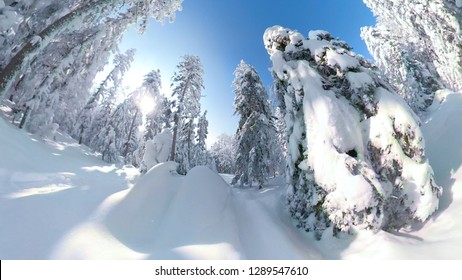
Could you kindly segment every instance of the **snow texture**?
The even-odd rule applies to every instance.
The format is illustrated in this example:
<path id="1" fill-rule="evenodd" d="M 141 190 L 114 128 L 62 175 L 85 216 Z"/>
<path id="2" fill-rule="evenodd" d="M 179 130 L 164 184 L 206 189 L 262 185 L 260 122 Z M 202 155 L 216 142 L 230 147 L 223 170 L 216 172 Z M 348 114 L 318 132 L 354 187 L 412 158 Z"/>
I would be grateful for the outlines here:
<path id="1" fill-rule="evenodd" d="M 175 174 L 176 163 L 162 163 L 140 177 L 136 169 L 104 163 L 83 146 L 78 145 L 74 140 L 58 132 L 55 141 L 35 139 L 0 118 L 0 212 L 0 259 L 7 259 L 199 259 L 392 259 L 461 259 L 462 223 L 460 216 L 462 209 L 462 134 L 462 94 L 445 92 L 433 106 L 423 126 L 429 160 L 433 164 L 437 181 L 441 183 L 445 190 L 440 200 L 440 207 L 435 216 L 423 225 L 396 233 L 381 231 L 375 234 L 369 231 L 358 232 L 356 236 L 336 238 L 326 233 L 320 242 L 311 235 L 298 230 L 292 225 L 282 199 L 286 190 L 283 179 L 271 180 L 264 190 L 229 188 L 232 175 L 223 175 L 224 181 L 210 170 L 202 167 L 191 170 L 190 175 L 183 177 Z"/>

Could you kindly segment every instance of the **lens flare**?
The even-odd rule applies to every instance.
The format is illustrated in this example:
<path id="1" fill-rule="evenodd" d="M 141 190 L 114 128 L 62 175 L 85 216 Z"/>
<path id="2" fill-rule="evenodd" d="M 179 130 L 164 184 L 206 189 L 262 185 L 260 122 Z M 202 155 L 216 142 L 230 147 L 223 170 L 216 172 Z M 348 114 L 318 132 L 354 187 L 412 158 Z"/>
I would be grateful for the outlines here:
<path id="1" fill-rule="evenodd" d="M 144 96 L 140 101 L 139 106 L 139 108 L 144 115 L 151 113 L 155 108 L 155 101 L 152 97 L 148 96 Z"/>

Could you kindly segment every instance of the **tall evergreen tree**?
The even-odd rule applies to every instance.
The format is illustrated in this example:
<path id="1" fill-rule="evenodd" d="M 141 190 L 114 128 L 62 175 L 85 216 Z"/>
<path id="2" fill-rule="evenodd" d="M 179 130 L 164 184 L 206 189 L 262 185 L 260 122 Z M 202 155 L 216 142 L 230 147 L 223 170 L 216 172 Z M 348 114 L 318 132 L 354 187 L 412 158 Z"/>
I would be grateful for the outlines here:
<path id="1" fill-rule="evenodd" d="M 111 123 L 114 128 L 117 137 L 116 142 L 116 147 L 122 157 L 124 157 L 126 163 L 131 163 L 133 153 L 138 147 L 138 142 L 139 128 L 142 123 L 142 115 L 132 95 L 127 98 L 120 104 L 116 108 L 111 118 Z"/>
<path id="2" fill-rule="evenodd" d="M 173 75 L 172 82 L 173 91 L 172 94 L 176 99 L 173 124 L 173 140 L 170 159 L 179 162 L 183 173 L 188 171 L 190 166 L 190 162 L 194 138 L 194 120 L 200 115 L 200 100 L 202 91 L 204 88 L 203 76 L 204 72 L 199 57 L 190 55 L 185 55 L 182 61 L 177 65 L 178 72 Z"/>
<path id="3" fill-rule="evenodd" d="M 270 163 L 272 159 L 272 148 L 270 144 L 275 137 L 275 131 L 272 122 L 272 115 L 266 91 L 256 70 L 250 65 L 241 60 L 234 73 L 234 79 L 233 83 L 235 96 L 234 103 L 235 113 L 240 116 L 239 126 L 236 133 L 237 145 L 236 172 L 232 183 L 235 184 L 239 182 L 241 186 L 246 185 L 251 185 L 253 181 L 257 182 L 259 188 L 262 188 L 270 173 Z"/>

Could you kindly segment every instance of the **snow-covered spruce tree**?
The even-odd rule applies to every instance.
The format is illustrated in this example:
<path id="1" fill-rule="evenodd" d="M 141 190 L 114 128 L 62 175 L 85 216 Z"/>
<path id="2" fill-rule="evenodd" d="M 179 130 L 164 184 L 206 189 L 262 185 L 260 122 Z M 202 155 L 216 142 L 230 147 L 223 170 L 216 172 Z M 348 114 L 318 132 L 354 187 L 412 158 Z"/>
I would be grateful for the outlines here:
<path id="1" fill-rule="evenodd" d="M 177 65 L 178 72 L 173 75 L 172 82 L 172 96 L 176 97 L 173 119 L 173 139 L 170 160 L 178 162 L 183 173 L 189 171 L 190 164 L 189 163 L 193 145 L 194 137 L 193 131 L 194 119 L 200 116 L 200 100 L 203 87 L 203 77 L 204 71 L 199 57 L 191 55 L 184 55 L 182 61 Z"/>
<path id="2" fill-rule="evenodd" d="M 110 122 L 104 127 L 103 128 L 100 133 L 98 138 L 103 140 L 101 147 L 102 160 L 105 161 L 109 163 L 113 163 L 118 162 L 118 158 L 119 154 L 116 145 L 117 138 L 116 135 L 112 122 Z"/>
<path id="3" fill-rule="evenodd" d="M 160 91 L 162 86 L 161 81 L 161 75 L 159 70 L 153 70 L 144 76 L 144 80 L 141 88 L 137 90 L 137 97 L 140 103 L 147 102 L 152 102 L 153 106 L 150 111 L 143 112 L 145 115 L 145 122 L 143 134 L 140 140 L 139 145 L 132 163 L 135 166 L 140 168 L 143 173 L 148 170 L 147 166 L 143 164 L 144 162 L 146 147 L 148 141 L 152 140 L 165 129 L 170 128 L 172 115 L 171 108 L 171 103 Z M 142 103 L 141 106 L 145 106 Z"/>
<path id="4" fill-rule="evenodd" d="M 365 4 L 370 7 L 377 19 L 377 26 L 363 28 L 361 34 L 377 64 L 387 80 L 394 88 L 408 103 L 414 111 L 418 113 L 432 104 L 435 90 L 444 87 L 454 90 L 462 90 L 462 7 L 458 6 L 459 2 L 452 0 L 435 0 L 431 1 L 417 0 L 364 0 Z"/>
<path id="5" fill-rule="evenodd" d="M 220 134 L 217 138 L 216 142 L 211 145 L 210 149 L 210 153 L 212 158 L 215 163 L 217 172 L 227 174 L 235 174 L 235 163 L 236 153 L 235 149 L 236 145 L 235 137 L 225 134 Z"/>
<path id="6" fill-rule="evenodd" d="M 24 73 L 28 69 L 29 63 L 42 54 L 39 53 L 52 42 L 61 40 L 60 36 L 85 28 L 91 28 L 97 26 L 106 19 L 115 18 L 120 19 L 119 24 L 119 35 L 123 34 L 131 24 L 139 22 L 139 30 L 142 32 L 145 28 L 147 23 L 147 19 L 152 17 L 159 21 L 163 21 L 167 17 L 173 20 L 176 12 L 181 9 L 182 0 L 141 0 L 127 1 L 121 0 L 59 1 L 56 0 L 51 3 L 65 3 L 59 5 L 59 11 L 49 18 L 48 17 L 42 18 L 44 25 L 39 27 L 38 31 L 28 31 L 28 23 L 34 25 L 35 21 L 25 21 L 34 17 L 9 17 L 7 21 L 15 26 L 6 28 L 8 30 L 25 26 L 26 32 L 20 32 L 22 37 L 19 39 L 14 39 L 6 41 L 6 56 L 2 58 L 2 70 L 0 73 L 0 97 L 9 92 L 15 80 L 20 79 L 20 74 Z M 31 13 L 40 14 L 42 10 L 49 7 L 42 1 L 36 1 L 41 4 L 35 7 L 40 10 L 31 10 Z M 6 7 L 1 7 L 2 11 L 7 10 L 11 14 L 11 10 L 18 2 L 13 1 Z"/>
<path id="7" fill-rule="evenodd" d="M 185 118 L 180 121 L 178 127 L 178 131 L 177 148 L 175 158 L 176 162 L 178 162 L 178 173 L 184 175 L 191 169 L 195 166 L 193 165 L 194 159 L 193 160 L 194 155 L 196 123 L 194 118 Z"/>
<path id="8" fill-rule="evenodd" d="M 89 99 L 80 113 L 75 126 L 75 135 L 79 140 L 79 144 L 85 143 L 89 145 L 90 138 L 95 136 L 95 134 L 89 133 L 88 129 L 92 126 L 101 125 L 93 122 L 93 120 L 95 113 L 95 109 L 99 103 L 103 101 L 107 104 L 103 113 L 102 118 L 108 118 L 107 110 L 111 100 L 107 100 L 114 97 L 116 92 L 121 84 L 123 76 L 128 69 L 129 69 L 134 56 L 135 50 L 131 49 L 128 49 L 125 54 L 116 54 L 113 60 L 114 67 L 107 75 L 100 84 L 97 89 Z M 94 131 L 100 131 L 98 128 Z"/>
<path id="9" fill-rule="evenodd" d="M 161 79 L 161 75 L 159 70 L 154 70 L 145 75 L 141 91 L 141 102 L 145 101 L 144 96 L 148 96 L 147 101 L 151 100 L 155 107 L 151 111 L 146 114 L 145 136 L 144 137 L 146 140 L 151 139 L 157 134 L 161 132 L 165 125 L 170 122 L 168 111 L 171 108 L 165 108 L 165 103 L 166 99 L 160 92 L 162 86 Z"/>
<path id="10" fill-rule="evenodd" d="M 199 166 L 207 166 L 210 161 L 209 154 L 207 150 L 206 144 L 206 140 L 208 135 L 208 121 L 206 116 L 208 111 L 205 111 L 202 116 L 198 119 L 197 126 L 196 139 L 193 154 L 192 163 L 191 161 L 192 167 Z"/>
<path id="11" fill-rule="evenodd" d="M 235 184 L 239 183 L 240 186 L 251 185 L 255 181 L 261 189 L 270 174 L 270 163 L 272 159 L 272 148 L 271 144 L 275 137 L 275 131 L 272 122 L 272 113 L 268 99 L 267 93 L 256 70 L 250 65 L 241 60 L 234 73 L 234 78 L 233 82 L 235 98 L 234 103 L 235 114 L 239 115 L 240 119 L 236 135 L 237 144 L 236 171 L 232 183 Z"/>
<path id="12" fill-rule="evenodd" d="M 90 96 L 91 88 L 95 76 L 106 62 L 110 54 L 111 54 L 104 45 L 110 44 L 111 40 L 103 36 L 106 25 L 101 25 L 90 29 L 86 29 L 81 32 L 69 33 L 64 40 L 51 43 L 47 48 L 43 50 L 44 57 L 54 57 L 53 61 L 60 61 L 57 67 L 46 72 L 53 81 L 51 86 L 48 90 L 52 96 L 58 96 L 59 102 L 56 102 L 51 114 L 52 122 L 59 125 L 60 130 L 71 135 L 74 133 L 74 125 L 79 114 L 85 105 Z M 38 69 L 47 67 L 34 63 L 30 66 Z M 35 119 L 35 113 L 41 113 L 39 109 L 31 113 L 31 119 Z M 49 51 L 62 49 L 58 54 Z M 32 77 L 24 77 L 28 82 L 36 76 Z M 39 123 L 35 127 L 42 127 L 43 125 Z M 48 61 L 44 59 L 45 64 Z M 110 45 L 108 48 L 113 49 Z"/>
<path id="13" fill-rule="evenodd" d="M 10 93 L 9 99 L 17 104 L 15 110 L 23 112 L 23 119 L 30 119 L 27 123 L 26 127 L 31 133 L 46 134 L 49 127 L 53 127 L 59 118 L 55 118 L 55 112 L 61 111 L 60 117 L 75 119 L 77 110 L 82 108 L 82 101 L 86 95 L 82 94 L 73 95 L 63 88 L 69 81 L 69 77 L 73 74 L 75 54 L 78 49 L 82 48 L 90 41 L 95 38 L 97 32 L 88 30 L 88 32 L 71 34 L 68 36 L 63 36 L 63 41 L 52 42 L 48 47 L 43 50 L 43 56 L 38 57 L 31 63 L 28 71 L 23 74 Z M 32 99 L 37 100 L 36 106 L 32 107 L 26 106 L 27 102 Z M 68 110 L 61 109 L 66 106 Z M 80 85 L 77 88 L 82 89 Z"/>
<path id="14" fill-rule="evenodd" d="M 142 124 L 142 115 L 135 101 L 133 96 L 129 96 L 120 104 L 116 108 L 111 118 L 111 123 L 114 128 L 116 136 L 116 147 L 120 155 L 125 158 L 125 163 L 131 163 L 131 158 L 133 154 L 138 147 L 138 143 L 139 141 L 138 136 L 139 128 Z"/>
<path id="15" fill-rule="evenodd" d="M 92 117 L 91 122 L 87 130 L 86 137 L 84 139 L 84 143 L 95 151 L 102 152 L 107 148 L 107 143 L 112 143 L 112 141 L 107 141 L 106 138 L 112 136 L 111 130 L 114 131 L 114 138 L 115 136 L 115 132 L 112 120 L 114 109 L 115 111 L 115 96 L 118 95 L 117 88 L 111 87 L 106 90 L 106 94 L 102 102 L 98 104 L 93 113 Z M 115 147 L 115 140 L 114 142 L 114 146 L 117 152 L 117 147 Z"/>
<path id="16" fill-rule="evenodd" d="M 397 230 L 411 224 L 414 220 L 425 221 L 437 208 L 441 188 L 435 184 L 432 170 L 424 154 L 424 141 L 416 117 L 406 103 L 377 77 L 372 65 L 362 57 L 355 54 L 345 42 L 337 40 L 325 31 L 312 31 L 307 38 L 297 32 L 278 26 L 265 30 L 264 43 L 273 63 L 272 71 L 282 109 L 285 113 L 288 145 L 288 204 L 290 213 L 299 227 L 309 231 L 322 232 L 327 228 L 332 228 L 334 232 L 353 229 L 388 230 Z"/>

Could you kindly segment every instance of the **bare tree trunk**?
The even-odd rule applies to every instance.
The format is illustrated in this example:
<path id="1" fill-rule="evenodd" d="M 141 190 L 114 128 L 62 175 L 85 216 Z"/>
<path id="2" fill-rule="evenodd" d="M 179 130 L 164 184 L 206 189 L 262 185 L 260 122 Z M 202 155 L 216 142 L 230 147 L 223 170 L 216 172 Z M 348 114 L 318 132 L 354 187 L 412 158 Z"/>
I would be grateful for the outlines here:
<path id="1" fill-rule="evenodd" d="M 78 144 L 81 145 L 83 143 L 83 139 L 84 127 L 82 124 L 81 126 L 79 140 Z"/>
<path id="2" fill-rule="evenodd" d="M 174 117 L 174 118 L 173 137 L 171 153 L 170 157 L 170 161 L 175 161 L 176 144 L 178 128 L 179 118 L 179 112 L 177 112 Z"/>
<path id="3" fill-rule="evenodd" d="M 191 154 L 192 134 L 191 136 L 193 120 L 192 118 L 189 122 L 188 127 L 189 125 L 188 134 L 188 143 L 187 141 L 188 151 L 187 155 L 188 157 L 188 162 L 190 165 L 191 161 Z M 189 166 L 188 168 L 190 168 Z"/>
<path id="4" fill-rule="evenodd" d="M 139 110 L 136 110 L 135 115 L 133 118 L 130 128 L 128 138 L 126 144 L 125 142 L 125 147 L 123 155 L 123 157 L 126 157 L 128 153 L 129 143 L 132 136 L 135 122 L 138 115 Z"/>
<path id="5" fill-rule="evenodd" d="M 21 129 L 23 128 L 25 124 L 30 111 L 30 107 L 28 106 L 25 111 L 21 120 L 20 125 L 19 123 L 19 128 Z"/>

